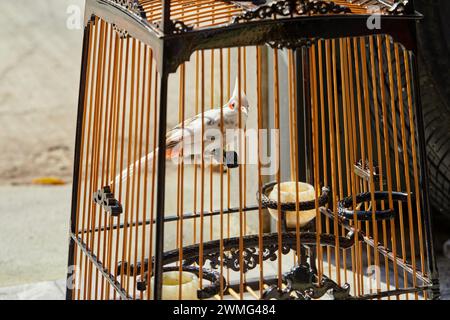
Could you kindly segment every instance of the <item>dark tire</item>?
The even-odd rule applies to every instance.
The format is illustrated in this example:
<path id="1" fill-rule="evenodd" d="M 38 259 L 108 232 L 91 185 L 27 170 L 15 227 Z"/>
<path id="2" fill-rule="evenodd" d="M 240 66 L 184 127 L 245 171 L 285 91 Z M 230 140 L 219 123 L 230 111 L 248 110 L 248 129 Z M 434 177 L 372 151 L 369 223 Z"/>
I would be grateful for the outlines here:
<path id="1" fill-rule="evenodd" d="M 419 67 L 422 104 L 425 126 L 425 130 L 431 189 L 430 195 L 433 208 L 450 218 L 450 25 L 447 20 L 450 14 L 450 0 L 415 0 L 416 9 L 426 17 L 418 26 L 419 58 Z"/>

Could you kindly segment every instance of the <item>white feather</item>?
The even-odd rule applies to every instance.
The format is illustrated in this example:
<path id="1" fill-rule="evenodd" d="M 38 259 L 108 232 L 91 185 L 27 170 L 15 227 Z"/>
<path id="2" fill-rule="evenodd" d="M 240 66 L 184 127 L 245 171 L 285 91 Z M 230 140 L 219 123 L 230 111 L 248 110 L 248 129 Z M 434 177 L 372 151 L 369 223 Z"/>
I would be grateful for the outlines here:
<path id="1" fill-rule="evenodd" d="M 132 164 L 127 168 L 126 168 L 118 175 L 115 178 L 110 184 L 118 184 L 121 179 L 123 183 L 130 177 L 137 168 L 141 167 L 141 173 L 144 169 L 147 162 L 148 164 L 147 171 L 152 170 L 152 166 L 154 162 L 154 151 L 144 156 L 139 160 Z M 185 129 L 185 140 L 187 135 L 193 135 L 191 142 L 195 144 L 201 144 L 201 116 L 194 120 L 186 128 L 192 129 L 187 133 Z M 239 90 L 239 80 L 237 76 L 236 78 L 235 85 L 232 96 L 231 96 L 229 101 L 222 109 L 227 112 L 231 112 L 228 107 L 229 103 L 236 101 L 236 105 L 239 98 L 238 94 Z M 220 109 L 212 109 L 205 111 L 205 116 L 209 117 L 214 116 L 220 117 Z M 241 106 L 248 108 L 248 101 L 244 91 L 241 90 Z M 179 130 L 179 132 L 172 132 L 171 139 L 175 139 L 178 135 L 182 136 L 182 132 L 181 128 L 174 128 Z M 246 114 L 243 114 L 244 119 L 244 126 L 246 119 Z M 158 154 L 158 148 L 156 148 L 155 153 Z M 226 115 L 224 111 L 224 115 L 226 118 Z M 197 136 L 200 134 L 199 138 Z"/>

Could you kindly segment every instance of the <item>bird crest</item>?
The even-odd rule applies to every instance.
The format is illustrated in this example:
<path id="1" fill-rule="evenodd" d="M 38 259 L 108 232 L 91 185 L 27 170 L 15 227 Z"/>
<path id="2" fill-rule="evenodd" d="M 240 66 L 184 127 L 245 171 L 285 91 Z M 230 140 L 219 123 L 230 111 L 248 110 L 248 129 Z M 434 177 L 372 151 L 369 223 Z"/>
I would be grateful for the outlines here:
<path id="1" fill-rule="evenodd" d="M 234 90 L 233 91 L 232 95 L 228 104 L 230 108 L 230 109 L 234 110 L 235 106 L 238 104 L 239 100 L 239 81 L 238 77 L 236 77 Z M 249 105 L 248 100 L 245 93 L 242 89 L 242 81 L 241 83 L 241 98 L 240 96 L 241 102 L 241 106 L 244 107 L 248 109 Z"/>

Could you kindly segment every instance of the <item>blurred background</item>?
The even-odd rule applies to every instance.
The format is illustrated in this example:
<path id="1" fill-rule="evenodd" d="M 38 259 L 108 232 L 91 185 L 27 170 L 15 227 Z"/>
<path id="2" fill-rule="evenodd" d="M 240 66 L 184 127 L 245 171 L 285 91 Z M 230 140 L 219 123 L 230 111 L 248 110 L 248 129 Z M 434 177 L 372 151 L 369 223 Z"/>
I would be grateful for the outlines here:
<path id="1" fill-rule="evenodd" d="M 0 299 L 64 299 L 68 239 L 73 155 L 81 55 L 84 0 L 17 0 L 0 2 L 0 131 Z M 426 133 L 430 166 L 434 223 L 443 298 L 450 297 L 450 242 L 446 242 L 450 236 L 450 24 L 442 17 L 450 15 L 450 4 L 448 0 L 415 0 L 416 8 L 427 17 L 419 26 L 419 34 L 422 98 L 427 129 Z"/>

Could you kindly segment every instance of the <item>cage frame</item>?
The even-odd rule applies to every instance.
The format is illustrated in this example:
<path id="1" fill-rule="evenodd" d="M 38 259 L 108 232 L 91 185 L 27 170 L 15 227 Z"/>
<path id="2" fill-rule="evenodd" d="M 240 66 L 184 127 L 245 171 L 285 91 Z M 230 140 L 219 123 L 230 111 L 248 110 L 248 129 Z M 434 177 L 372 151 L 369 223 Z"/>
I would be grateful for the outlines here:
<path id="1" fill-rule="evenodd" d="M 227 48 L 242 46 L 270 44 L 277 47 L 295 49 L 295 57 L 297 68 L 301 69 L 302 61 L 308 58 L 308 52 L 304 49 L 309 39 L 334 39 L 342 37 L 353 37 L 373 35 L 388 35 L 413 54 L 412 69 L 415 113 L 416 119 L 418 156 L 420 169 L 420 181 L 422 210 L 430 285 L 424 290 L 428 290 L 432 299 L 439 299 L 438 271 L 434 252 L 429 193 L 430 193 L 425 143 L 424 125 L 418 79 L 416 28 L 416 23 L 424 17 L 414 9 L 413 0 L 395 2 L 396 6 L 391 13 L 381 15 L 381 28 L 370 30 L 365 27 L 370 14 L 334 14 L 330 12 L 311 16 L 302 15 L 283 19 L 262 19 L 240 23 L 232 23 L 222 26 L 192 30 L 187 26 L 170 19 L 171 0 L 162 0 L 161 22 L 156 26 L 145 19 L 145 12 L 130 9 L 129 4 L 140 4 L 135 0 L 86 0 L 85 9 L 83 44 L 75 145 L 68 266 L 73 266 L 75 245 L 78 246 L 123 299 L 131 299 L 113 276 L 104 270 L 102 264 L 97 258 L 78 238 L 75 224 L 78 198 L 76 187 L 79 183 L 82 118 L 84 110 L 83 98 L 85 94 L 89 37 L 89 23 L 97 17 L 113 25 L 116 30 L 141 41 L 152 48 L 160 81 L 158 109 L 159 115 L 157 168 L 156 219 L 156 245 L 154 275 L 155 273 L 155 301 L 161 298 L 162 290 L 164 224 L 167 220 L 164 216 L 165 210 L 165 182 L 166 165 L 164 160 L 166 149 L 164 138 L 167 130 L 167 109 L 168 77 L 184 62 L 188 61 L 191 54 L 197 50 Z M 311 145 L 311 138 L 308 118 L 312 115 L 300 113 L 299 132 L 305 133 L 305 159 L 297 159 L 302 163 L 300 171 L 305 175 L 312 174 L 312 152 L 307 152 Z M 296 87 L 299 98 L 297 108 L 307 104 L 303 86 Z M 302 77 L 301 81 L 308 83 L 308 72 L 297 71 Z M 73 299 L 73 289 L 67 288 L 66 299 Z M 239 5 L 244 1 L 227 1 Z M 277 2 L 294 2 L 303 0 L 274 1 Z M 73 273 L 68 271 L 67 275 L 68 281 Z M 335 4 L 329 0 L 319 2 Z"/>

